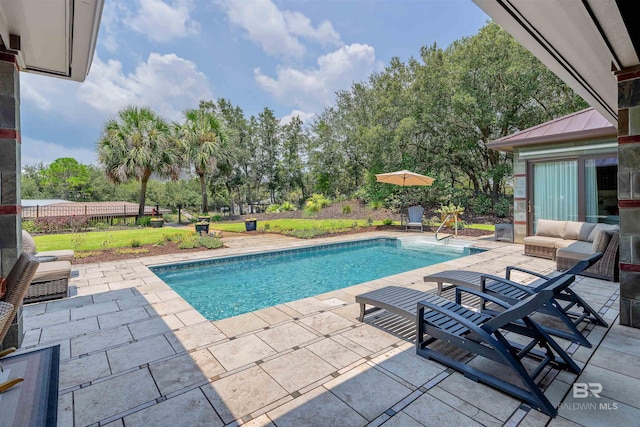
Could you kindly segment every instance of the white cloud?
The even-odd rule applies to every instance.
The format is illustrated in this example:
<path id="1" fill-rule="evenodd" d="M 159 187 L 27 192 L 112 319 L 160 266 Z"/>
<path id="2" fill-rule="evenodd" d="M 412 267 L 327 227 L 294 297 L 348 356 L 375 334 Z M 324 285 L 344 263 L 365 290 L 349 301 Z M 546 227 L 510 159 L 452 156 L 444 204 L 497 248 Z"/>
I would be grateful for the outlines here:
<path id="1" fill-rule="evenodd" d="M 309 112 L 305 112 L 297 109 L 293 109 L 289 114 L 282 117 L 279 123 L 283 125 L 289 124 L 293 119 L 293 118 L 297 116 L 302 120 L 304 124 L 308 124 L 309 120 L 310 122 L 313 117 L 315 117 L 315 113 Z"/>
<path id="2" fill-rule="evenodd" d="M 330 53 L 317 58 L 317 69 L 297 69 L 290 67 L 278 67 L 276 79 L 263 74 L 259 67 L 254 70 L 256 80 L 260 86 L 286 105 L 296 106 L 307 111 L 316 111 L 334 101 L 334 95 L 337 90 L 346 89 L 354 82 L 366 79 L 377 66 L 374 48 L 368 45 L 360 44 L 350 44 Z"/>
<path id="3" fill-rule="evenodd" d="M 218 0 L 218 3 L 222 6 L 231 22 L 245 30 L 249 39 L 261 45 L 262 49 L 269 54 L 298 57 L 303 55 L 307 49 L 297 38 L 301 37 L 316 41 L 322 44 L 341 45 L 339 34 L 334 30 L 330 22 L 324 21 L 318 27 L 314 28 L 309 19 L 303 13 L 287 11 L 280 11 L 271 0 L 247 0 L 243 1 L 231 0 Z"/>
<path id="4" fill-rule="evenodd" d="M 181 120 L 184 109 L 197 107 L 200 100 L 209 100 L 213 98 L 206 76 L 198 70 L 196 64 L 173 54 L 162 55 L 157 53 L 151 53 L 146 62 L 140 62 L 132 73 L 124 73 L 121 62 L 114 60 L 103 61 L 96 55 L 90 72 L 85 82 L 79 83 L 26 74 L 21 80 L 24 103 L 44 111 L 56 106 L 48 114 L 57 114 L 72 122 L 83 123 L 90 121 L 101 125 L 108 116 L 113 116 L 120 110 L 128 105 L 147 106 L 169 120 Z"/>
<path id="5" fill-rule="evenodd" d="M 192 5 L 190 0 L 178 0 L 169 5 L 161 0 L 139 0 L 140 6 L 135 16 L 125 22 L 134 30 L 145 35 L 150 40 L 155 42 L 164 43 L 190 35 L 197 34 L 200 29 L 199 23 L 191 18 Z"/>
<path id="6" fill-rule="evenodd" d="M 59 158 L 68 157 L 75 158 L 79 163 L 88 164 L 97 164 L 96 151 L 94 146 L 87 148 L 81 148 L 69 147 L 45 141 L 33 139 L 23 136 L 21 146 L 21 150 L 22 166 L 33 165 L 41 162 L 48 164 Z"/>

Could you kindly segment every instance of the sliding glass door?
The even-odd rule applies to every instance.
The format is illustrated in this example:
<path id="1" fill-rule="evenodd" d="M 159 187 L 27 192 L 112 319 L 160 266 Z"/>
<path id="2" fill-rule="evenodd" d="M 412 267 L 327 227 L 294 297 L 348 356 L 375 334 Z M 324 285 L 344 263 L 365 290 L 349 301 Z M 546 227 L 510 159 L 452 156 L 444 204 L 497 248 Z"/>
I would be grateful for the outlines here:
<path id="1" fill-rule="evenodd" d="M 530 208 L 533 218 L 533 234 L 539 219 L 566 220 L 578 221 L 578 160 L 561 161 L 538 163 L 533 163 L 533 196 Z"/>
<path id="2" fill-rule="evenodd" d="M 529 180 L 528 221 L 530 225 L 529 234 L 534 234 L 539 219 L 545 219 L 613 223 L 619 223 L 617 192 L 617 157 L 613 155 L 602 155 L 552 161 L 538 161 L 529 163 Z"/>

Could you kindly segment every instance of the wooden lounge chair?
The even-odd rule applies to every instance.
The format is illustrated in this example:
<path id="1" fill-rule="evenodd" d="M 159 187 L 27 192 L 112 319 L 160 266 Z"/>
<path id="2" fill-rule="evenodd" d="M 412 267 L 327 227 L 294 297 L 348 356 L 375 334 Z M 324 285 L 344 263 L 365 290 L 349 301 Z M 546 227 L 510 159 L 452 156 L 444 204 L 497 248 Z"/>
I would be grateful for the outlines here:
<path id="1" fill-rule="evenodd" d="M 23 252 L 11 270 L 6 279 L 7 287 L 7 291 L 0 303 L 0 342 L 4 339 L 18 310 L 22 303 L 25 295 L 37 270 L 39 263 L 35 256 Z M 0 392 L 7 390 L 22 381 L 22 378 L 16 378 L 0 384 Z M 15 348 L 8 348 L 0 352 L 0 358 L 15 351 Z M 0 370 L 2 369 L 0 364 Z"/>
<path id="2" fill-rule="evenodd" d="M 540 308 L 539 312 L 556 317 L 562 321 L 568 330 L 544 326 L 547 333 L 570 340 L 587 347 L 592 346 L 577 327 L 583 320 L 607 327 L 608 326 L 602 317 L 573 290 L 568 286 L 575 280 L 575 276 L 593 265 L 602 257 L 602 253 L 596 253 L 584 259 L 565 272 L 549 276 L 517 267 L 511 266 L 507 267 L 505 278 L 495 276 L 478 272 L 459 270 L 448 270 L 423 277 L 426 282 L 438 282 L 438 295 L 442 290 L 442 283 L 449 283 L 456 286 L 472 287 L 493 296 L 513 305 L 528 297 L 552 286 L 564 277 L 568 277 L 569 281 L 563 281 L 564 286 L 554 287 L 555 291 L 554 298 L 547 304 Z M 511 274 L 514 270 L 540 277 L 532 286 L 527 286 L 511 281 Z M 582 309 L 581 314 L 571 311 L 575 306 Z M 481 310 L 486 311 L 486 306 L 482 300 Z M 562 301 L 566 304 L 561 304 L 557 301 Z"/>
<path id="3" fill-rule="evenodd" d="M 476 312 L 438 296 L 433 295 L 417 304 L 417 331 L 416 344 L 417 354 L 426 358 L 435 360 L 460 372 L 472 380 L 482 382 L 513 396 L 552 417 L 558 412 L 535 382 L 549 364 L 579 374 L 581 370 L 570 357 L 547 332 L 528 316 L 553 299 L 555 288 L 563 286 L 571 279 L 565 276 L 560 279 L 552 286 L 528 297 L 516 305 L 510 306 L 499 299 L 472 289 L 456 288 L 456 300 L 462 292 L 468 292 L 501 306 L 506 310 L 494 316 Z M 516 385 L 502 379 L 486 371 L 475 368 L 429 347 L 432 343 L 440 341 L 506 366 L 520 381 L 522 385 Z M 508 341 L 505 331 L 529 338 L 529 342 L 525 345 Z M 530 360 L 534 358 L 539 361 L 537 366 L 527 369 L 522 362 L 525 357 Z"/>
<path id="4" fill-rule="evenodd" d="M 528 316 L 553 297 L 553 290 L 547 290 L 531 296 L 513 307 L 501 300 L 475 290 L 460 288 L 456 289 L 456 299 L 464 291 L 486 299 L 506 309 L 498 315 L 481 313 L 466 308 L 457 303 L 427 292 L 395 286 L 389 286 L 357 296 L 355 301 L 362 305 L 359 320 L 363 321 L 366 314 L 383 309 L 409 320 L 415 321 L 417 325 L 416 346 L 418 355 L 436 360 L 461 372 L 475 381 L 481 381 L 518 398 L 549 415 L 555 416 L 556 410 L 534 381 L 548 364 L 552 363 L 559 368 L 567 369 L 577 374 L 581 371 L 563 349 L 538 325 Z M 506 365 L 521 379 L 524 389 L 465 364 L 427 347 L 437 340 L 442 340 L 472 353 Z M 508 342 L 502 331 L 510 331 L 532 339 L 526 346 Z M 539 362 L 529 375 L 521 361 L 526 355 Z M 570 280 L 570 276 L 559 279 L 558 286 Z M 533 350 L 537 345 L 543 350 Z M 374 306 L 366 310 L 367 305 Z"/>
<path id="5" fill-rule="evenodd" d="M 423 226 L 422 219 L 424 212 L 424 208 L 421 206 L 412 206 L 408 208 L 408 220 L 406 224 L 406 230 L 408 231 L 414 228 L 419 228 L 419 232 L 424 230 Z"/>

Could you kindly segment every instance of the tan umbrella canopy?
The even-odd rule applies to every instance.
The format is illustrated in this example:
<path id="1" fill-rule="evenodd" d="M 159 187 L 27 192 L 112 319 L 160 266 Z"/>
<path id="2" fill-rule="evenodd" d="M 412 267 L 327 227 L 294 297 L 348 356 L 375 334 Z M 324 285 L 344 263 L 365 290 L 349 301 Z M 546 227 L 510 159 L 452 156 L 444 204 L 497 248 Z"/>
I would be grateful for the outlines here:
<path id="1" fill-rule="evenodd" d="M 419 174 L 406 170 L 402 170 L 400 171 L 380 174 L 376 174 L 377 182 L 388 183 L 403 186 L 428 186 L 432 185 L 434 178 Z"/>

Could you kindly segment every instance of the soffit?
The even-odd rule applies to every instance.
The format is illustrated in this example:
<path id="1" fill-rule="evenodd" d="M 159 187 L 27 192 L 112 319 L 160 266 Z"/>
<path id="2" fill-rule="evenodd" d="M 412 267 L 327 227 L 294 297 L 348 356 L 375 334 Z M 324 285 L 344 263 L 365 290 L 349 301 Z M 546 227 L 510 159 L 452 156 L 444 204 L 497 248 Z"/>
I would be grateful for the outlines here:
<path id="1" fill-rule="evenodd" d="M 631 20 L 630 12 L 624 6 L 621 10 L 615 0 L 547 0 L 541 1 L 519 0 L 472 0 L 499 24 L 596 109 L 613 125 L 617 125 L 617 82 L 613 71 L 635 66 L 640 63 L 633 41 L 637 39 L 633 25 L 630 33 L 624 19 Z"/>
<path id="2" fill-rule="evenodd" d="M 0 0 L 0 35 L 4 49 L 16 54 L 20 71 L 27 71 L 80 81 L 85 79 L 92 62 L 104 0 Z"/>

